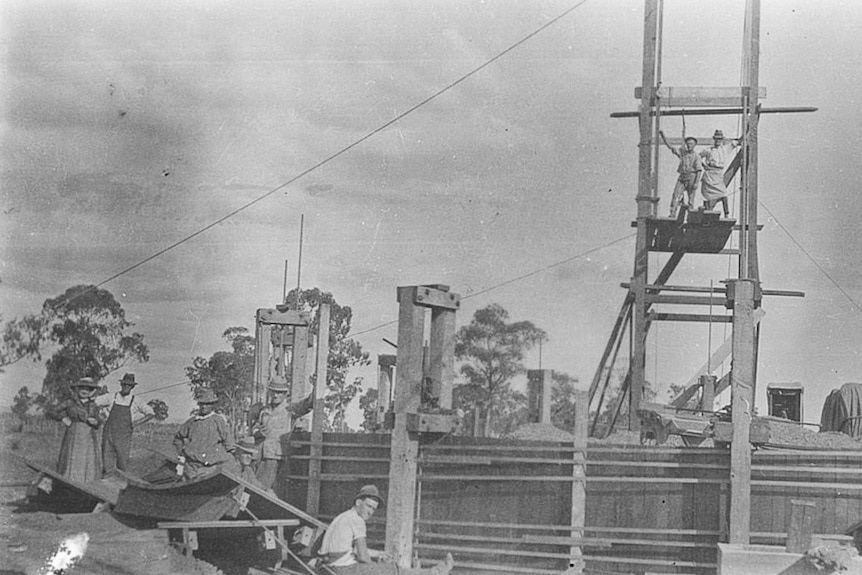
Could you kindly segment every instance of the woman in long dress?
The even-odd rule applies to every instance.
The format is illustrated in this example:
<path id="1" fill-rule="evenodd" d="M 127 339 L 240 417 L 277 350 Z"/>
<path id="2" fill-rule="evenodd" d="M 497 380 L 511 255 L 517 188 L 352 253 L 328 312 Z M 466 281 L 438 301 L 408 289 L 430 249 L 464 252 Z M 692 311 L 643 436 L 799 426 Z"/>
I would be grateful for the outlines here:
<path id="1" fill-rule="evenodd" d="M 58 472 L 74 480 L 86 482 L 98 480 L 101 476 L 101 457 L 98 430 L 101 425 L 100 409 L 93 400 L 97 386 L 92 378 L 84 378 L 72 385 L 73 397 L 62 404 L 56 413 L 66 427 L 63 439 L 57 468 Z"/>

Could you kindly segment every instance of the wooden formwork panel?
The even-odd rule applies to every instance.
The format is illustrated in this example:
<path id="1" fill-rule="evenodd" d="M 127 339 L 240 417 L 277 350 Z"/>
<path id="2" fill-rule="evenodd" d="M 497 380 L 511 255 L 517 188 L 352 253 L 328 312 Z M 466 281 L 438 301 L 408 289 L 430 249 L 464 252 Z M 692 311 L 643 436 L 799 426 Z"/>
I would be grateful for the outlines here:
<path id="1" fill-rule="evenodd" d="M 570 546 L 554 540 L 570 536 L 572 463 L 575 452 L 570 443 L 534 442 L 481 438 L 451 437 L 438 441 L 424 441 L 420 444 L 416 547 L 423 562 L 438 560 L 445 550 L 452 550 L 466 573 L 558 573 L 565 569 Z M 585 540 L 604 547 L 585 547 L 587 565 L 596 570 L 627 573 L 715 573 L 717 542 L 726 540 L 729 487 L 729 451 L 720 449 L 611 446 L 591 446 L 587 452 Z M 862 452 L 756 452 L 752 460 L 752 543 L 783 543 L 789 524 L 791 499 L 809 499 L 817 505 L 816 533 L 839 533 L 862 518 Z M 327 521 L 348 507 L 358 486 L 374 482 L 385 491 L 388 486 L 389 434 L 324 434 L 320 516 Z M 294 434 L 291 439 L 291 459 L 283 476 L 291 485 L 288 501 L 301 507 L 305 504 L 310 446 L 308 434 Z M 385 513 L 369 523 L 369 538 L 374 545 L 382 545 L 385 534 Z"/>

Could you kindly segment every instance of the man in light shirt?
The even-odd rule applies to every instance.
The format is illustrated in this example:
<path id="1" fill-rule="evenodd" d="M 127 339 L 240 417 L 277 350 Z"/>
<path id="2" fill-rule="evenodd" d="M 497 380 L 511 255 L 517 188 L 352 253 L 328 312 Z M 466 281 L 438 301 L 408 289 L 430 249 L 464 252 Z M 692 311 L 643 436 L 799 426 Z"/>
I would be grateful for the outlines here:
<path id="1" fill-rule="evenodd" d="M 145 402 L 138 400 L 132 392 L 137 383 L 134 374 L 126 373 L 120 381 L 121 390 L 112 394 L 108 393 L 98 396 L 95 400 L 96 405 L 102 408 L 109 408 L 109 413 L 103 429 L 102 442 L 102 470 L 103 476 L 111 474 L 115 469 L 126 472 L 130 457 L 132 437 L 134 427 L 153 418 L 155 414 L 152 408 Z"/>
<path id="2" fill-rule="evenodd" d="M 451 552 L 447 554 L 444 562 L 431 568 L 402 568 L 391 562 L 389 556 L 381 551 L 368 549 L 366 539 L 366 522 L 374 513 L 382 501 L 379 491 L 375 485 L 366 485 L 355 495 L 353 506 L 335 518 L 324 535 L 319 554 L 329 569 L 337 575 L 447 575 L 452 569 L 454 562 Z"/>

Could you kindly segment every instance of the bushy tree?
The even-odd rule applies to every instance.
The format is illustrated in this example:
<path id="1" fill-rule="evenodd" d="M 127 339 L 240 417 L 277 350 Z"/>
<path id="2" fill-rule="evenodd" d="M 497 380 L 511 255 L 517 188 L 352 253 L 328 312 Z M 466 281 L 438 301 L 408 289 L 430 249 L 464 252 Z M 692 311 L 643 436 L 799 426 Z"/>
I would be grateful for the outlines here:
<path id="1" fill-rule="evenodd" d="M 47 327 L 46 318 L 40 315 L 28 315 L 21 318 L 15 318 L 4 323 L 2 337 L 0 341 L 0 374 L 4 368 L 28 357 L 35 361 L 41 361 L 41 348 L 47 334 Z"/>
<path id="2" fill-rule="evenodd" d="M 217 351 L 209 359 L 199 356 L 194 359 L 192 365 L 184 368 L 192 391 L 195 395 L 203 388 L 210 388 L 219 396 L 214 411 L 225 414 L 238 431 L 244 420 L 243 413 L 248 409 L 253 388 L 255 339 L 246 327 L 230 327 L 221 335 L 231 347 L 231 351 Z"/>
<path id="3" fill-rule="evenodd" d="M 359 406 L 363 414 L 363 421 L 361 425 L 361 429 L 366 432 L 374 432 L 379 431 L 380 427 L 377 420 L 378 404 L 378 388 L 369 388 L 365 393 L 360 396 L 359 401 Z"/>
<path id="4" fill-rule="evenodd" d="M 578 383 L 578 378 L 570 376 L 567 373 L 554 371 L 552 375 L 551 404 L 551 421 L 553 425 L 563 430 L 571 432 L 574 428 L 575 412 L 575 406 L 574 395 L 576 390 L 574 385 Z"/>
<path id="5" fill-rule="evenodd" d="M 456 335 L 455 357 L 461 362 L 460 373 L 466 381 L 456 387 L 457 406 L 483 421 L 479 434 L 486 436 L 500 432 L 501 423 L 512 413 L 512 423 L 505 423 L 504 427 L 509 427 L 518 421 L 516 414 L 526 404 L 524 395 L 512 391 L 510 386 L 512 379 L 526 370 L 523 361 L 526 354 L 534 345 L 548 340 L 546 333 L 528 321 L 508 322 L 509 314 L 500 304 L 492 304 L 475 312 L 471 323 L 459 329 Z"/>
<path id="6" fill-rule="evenodd" d="M 34 405 L 34 398 L 29 392 L 28 387 L 24 386 L 19 389 L 13 400 L 11 410 L 17 419 L 19 424 L 19 428 L 28 420 L 28 412 L 32 405 Z"/>
<path id="7" fill-rule="evenodd" d="M 348 378 L 350 368 L 370 365 L 369 353 L 363 351 L 360 343 L 349 337 L 352 319 L 352 308 L 338 304 L 332 293 L 323 291 L 316 287 L 308 290 L 291 290 L 286 299 L 286 304 L 292 308 L 311 312 L 312 322 L 309 331 L 309 342 L 311 342 L 318 332 L 319 317 L 317 311 L 321 303 L 330 304 L 329 353 L 327 365 L 327 391 L 324 402 L 324 410 L 326 418 L 326 429 L 332 431 L 344 431 L 348 429 L 345 416 L 347 408 L 362 388 L 363 377 Z"/>
<path id="8" fill-rule="evenodd" d="M 48 409 L 70 396 L 69 383 L 84 377 L 91 377 L 98 380 L 121 368 L 131 361 L 147 362 L 149 358 L 149 352 L 142 334 L 130 330 L 134 325 L 125 318 L 125 311 L 109 291 L 90 285 L 79 285 L 68 289 L 60 296 L 45 301 L 42 310 L 42 318 L 47 330 L 45 336 L 46 340 L 56 345 L 57 349 L 45 364 L 47 369 L 42 388 L 42 407 Z"/>
<path id="9" fill-rule="evenodd" d="M 153 409 L 154 413 L 154 419 L 157 421 L 163 421 L 167 419 L 169 412 L 169 407 L 165 401 L 158 399 L 152 399 L 146 403 Z"/>

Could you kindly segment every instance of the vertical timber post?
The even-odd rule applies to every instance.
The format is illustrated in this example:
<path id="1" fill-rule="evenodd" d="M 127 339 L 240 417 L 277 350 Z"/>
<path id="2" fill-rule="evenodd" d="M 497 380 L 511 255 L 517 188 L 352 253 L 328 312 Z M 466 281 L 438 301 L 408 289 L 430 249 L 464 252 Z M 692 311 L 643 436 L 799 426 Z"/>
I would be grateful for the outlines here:
<path id="1" fill-rule="evenodd" d="M 731 446 L 730 507 L 729 543 L 734 544 L 748 544 L 750 536 L 750 491 L 751 469 L 750 425 L 753 408 L 753 394 L 755 353 L 754 344 L 754 312 L 755 284 L 753 280 L 738 279 L 728 281 L 728 298 L 733 307 L 732 353 L 733 361 L 731 369 L 731 406 L 733 433 Z"/>
<path id="2" fill-rule="evenodd" d="M 704 411 L 713 411 L 715 396 L 716 376 L 703 374 L 699 378 L 702 392 L 700 405 L 700 409 Z"/>
<path id="3" fill-rule="evenodd" d="M 423 337 L 425 318 L 425 308 L 414 304 L 417 286 L 398 287 L 399 316 L 396 384 L 394 392 L 394 425 L 391 437 L 390 465 L 387 504 L 386 535 L 386 552 L 391 555 L 399 566 L 406 568 L 410 567 L 412 558 L 418 448 L 418 437 L 412 437 L 407 428 L 407 413 L 417 413 L 421 400 L 421 388 L 423 373 Z"/>
<path id="4" fill-rule="evenodd" d="M 257 313 L 255 340 L 254 387 L 254 402 L 266 403 L 266 386 L 268 382 L 270 365 L 269 361 L 270 355 L 270 346 L 272 326 L 261 322 L 260 319 L 260 309 Z"/>
<path id="5" fill-rule="evenodd" d="M 307 366 L 308 332 L 308 326 L 293 326 L 291 369 L 290 374 L 291 400 L 294 400 L 306 391 L 307 380 L 306 376 Z"/>
<path id="6" fill-rule="evenodd" d="M 643 393 L 645 378 L 647 319 L 646 286 L 648 282 L 648 265 L 649 257 L 647 220 L 656 214 L 657 192 L 654 188 L 652 147 L 653 143 L 653 117 L 651 113 L 656 101 L 655 89 L 658 39 L 658 0 L 645 0 L 643 60 L 641 96 L 639 120 L 640 137 L 639 146 L 639 175 L 636 201 L 638 205 L 636 247 L 633 274 L 630 288 L 634 296 L 634 311 L 632 321 L 633 346 L 629 402 L 629 430 L 640 430 L 640 422 L 637 412 Z"/>
<path id="7" fill-rule="evenodd" d="M 380 426 L 384 424 L 386 415 L 390 409 L 390 400 L 393 381 L 394 370 L 396 363 L 396 356 L 387 354 L 378 354 L 378 407 L 377 422 Z"/>
<path id="8" fill-rule="evenodd" d="M 434 437 L 450 433 L 457 427 L 457 418 L 451 411 L 454 364 L 455 313 L 460 306 L 460 296 L 449 292 L 448 286 L 428 285 L 398 287 L 399 319 L 394 398 L 394 420 L 391 437 L 389 480 L 386 523 L 386 550 L 400 567 L 407 568 L 412 565 L 415 514 L 421 503 L 418 499 L 422 487 L 417 480 L 419 445 L 423 434 Z M 427 349 L 423 346 L 426 307 L 431 309 L 430 341 Z M 423 389 L 426 377 L 431 380 L 430 389 Z"/>
<path id="9" fill-rule="evenodd" d="M 455 322 L 455 314 L 452 310 L 443 308 L 433 308 L 431 312 L 430 345 L 430 362 L 428 375 L 431 379 L 432 395 L 438 399 L 440 407 L 444 409 L 452 409 L 452 383 L 454 379 Z"/>
<path id="10" fill-rule="evenodd" d="M 316 516 L 319 512 L 320 489 L 323 448 L 324 410 L 324 400 L 326 393 L 327 385 L 329 346 L 330 304 L 321 303 L 318 309 L 319 318 L 317 340 L 316 373 L 314 389 L 314 400 L 312 412 L 310 456 L 309 463 L 309 478 L 306 511 L 310 514 Z"/>
<path id="11" fill-rule="evenodd" d="M 574 415 L 573 470 L 572 484 L 571 535 L 572 539 L 582 539 L 584 534 L 586 503 L 586 458 L 587 440 L 589 432 L 589 396 L 587 391 L 579 390 L 574 393 L 574 401 L 575 411 Z M 582 548 L 579 544 L 570 548 L 570 558 L 569 567 L 575 569 L 575 573 L 581 573 L 584 567 Z"/>
<path id="12" fill-rule="evenodd" d="M 528 370 L 527 374 L 528 378 L 528 403 L 530 411 L 530 421 L 546 424 L 551 424 L 551 400 L 552 380 L 553 370 Z"/>

